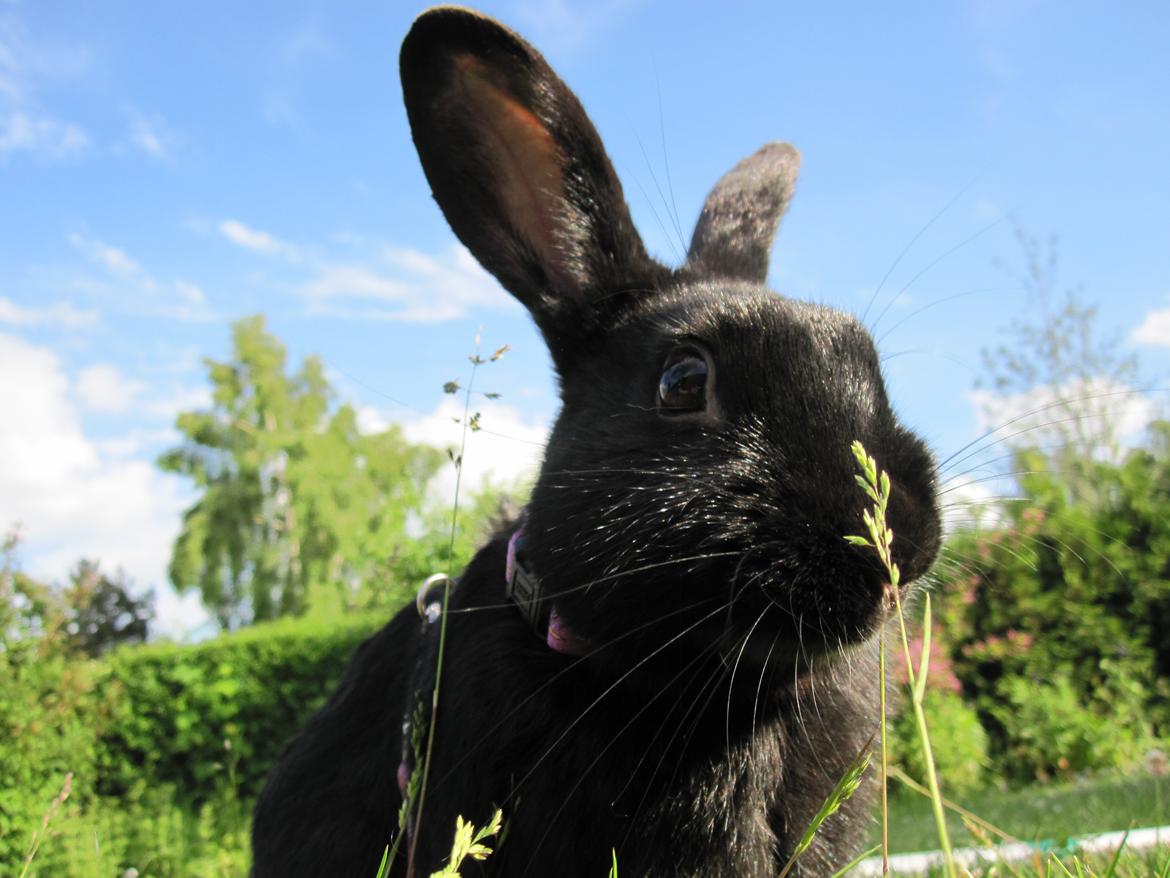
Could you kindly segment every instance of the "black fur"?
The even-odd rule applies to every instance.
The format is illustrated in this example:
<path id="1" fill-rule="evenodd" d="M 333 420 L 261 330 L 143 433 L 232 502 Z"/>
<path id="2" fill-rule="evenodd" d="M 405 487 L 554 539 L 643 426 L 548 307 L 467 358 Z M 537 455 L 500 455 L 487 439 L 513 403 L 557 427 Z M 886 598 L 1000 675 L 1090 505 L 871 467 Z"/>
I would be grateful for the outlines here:
<path id="1" fill-rule="evenodd" d="M 401 50 L 404 91 L 415 140 L 436 198 L 458 236 L 529 310 L 545 335 L 561 378 L 563 403 L 527 513 L 526 553 L 561 616 L 590 649 L 577 658 L 550 650 L 504 597 L 507 527 L 475 556 L 452 595 L 445 671 L 425 815 L 418 831 L 416 877 L 439 868 L 450 847 L 456 814 L 481 824 L 498 805 L 509 820 L 506 840 L 488 860 L 463 874 L 602 877 L 615 849 L 621 874 L 635 876 L 769 876 L 777 873 L 827 794 L 878 727 L 877 631 L 887 617 L 882 571 L 871 553 L 847 545 L 868 502 L 855 483 L 850 442 L 860 438 L 893 480 L 890 522 L 907 591 L 938 553 L 939 526 L 933 461 L 920 440 L 898 425 L 888 405 L 872 340 L 856 320 L 832 310 L 783 298 L 761 287 L 768 248 L 795 181 L 796 150 L 775 144 L 742 163 L 710 195 L 686 267 L 674 272 L 648 259 L 600 141 L 579 104 L 536 51 L 498 23 L 466 10 L 438 9 L 419 17 Z M 255 809 L 254 875 L 372 875 L 397 825 L 401 717 L 414 697 L 407 681 L 420 645 L 416 612 L 410 607 L 359 649 L 339 690 L 283 752 Z M 873 778 L 823 829 L 796 874 L 826 876 L 854 857 L 867 830 Z M 664 411 L 657 398 L 664 365 L 681 351 L 709 366 L 704 404 L 689 412 Z"/>

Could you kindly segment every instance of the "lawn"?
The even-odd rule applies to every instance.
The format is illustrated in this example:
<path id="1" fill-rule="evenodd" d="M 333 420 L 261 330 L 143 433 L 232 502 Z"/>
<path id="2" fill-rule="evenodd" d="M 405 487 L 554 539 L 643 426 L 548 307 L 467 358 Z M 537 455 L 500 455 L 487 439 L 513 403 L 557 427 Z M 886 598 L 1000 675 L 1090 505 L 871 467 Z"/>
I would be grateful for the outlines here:
<path id="1" fill-rule="evenodd" d="M 1070 839 L 1089 834 L 1139 827 L 1170 825 L 1170 777 L 1143 776 L 1088 780 L 1066 785 L 1054 785 L 1007 791 L 989 789 L 958 797 L 958 804 L 1004 832 L 1020 840 L 1050 842 L 1062 845 Z M 890 839 L 892 851 L 899 852 L 937 849 L 938 842 L 929 800 L 903 787 L 890 801 Z M 957 846 L 978 844 L 959 815 L 952 813 L 948 820 L 952 843 Z M 876 827 L 873 842 L 880 840 Z"/>
<path id="2" fill-rule="evenodd" d="M 243 878 L 247 870 L 247 829 L 249 805 L 225 797 L 193 814 L 159 801 L 130 813 L 120 811 L 114 803 L 107 803 L 98 813 L 80 814 L 67 807 L 56 815 L 28 876 L 95 878 L 134 868 L 142 878 Z M 1038 787 L 1009 791 L 987 790 L 961 797 L 961 804 L 985 820 L 1023 841 L 1048 840 L 1062 846 L 1069 838 L 1130 827 L 1170 824 L 1170 777 L 1146 777 L 1097 779 L 1069 785 Z M 928 800 L 903 787 L 891 799 L 891 851 L 935 850 L 938 846 Z M 1154 858 L 1133 858 L 1117 874 L 1138 876 L 1155 875 L 1168 855 L 1164 850 Z M 955 814 L 950 825 L 954 846 L 979 844 Z M 1044 875 L 1033 871 L 1009 872 L 1001 869 L 1001 874 Z"/>

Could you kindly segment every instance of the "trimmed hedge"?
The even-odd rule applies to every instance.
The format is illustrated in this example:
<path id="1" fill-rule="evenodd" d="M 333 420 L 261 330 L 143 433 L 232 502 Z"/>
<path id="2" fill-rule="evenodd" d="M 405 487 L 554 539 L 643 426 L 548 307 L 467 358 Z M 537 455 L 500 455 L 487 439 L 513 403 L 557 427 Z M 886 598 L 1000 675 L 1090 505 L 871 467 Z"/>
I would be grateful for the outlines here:
<path id="1" fill-rule="evenodd" d="M 61 841 L 44 847 L 38 857 L 38 874 L 58 874 L 57 866 L 92 855 L 93 832 L 106 837 L 105 856 L 133 865 L 134 840 L 126 836 L 112 850 L 108 822 L 123 812 L 147 834 L 161 832 L 179 846 L 170 852 L 181 860 L 185 831 L 239 831 L 246 823 L 247 802 L 256 794 L 282 745 L 322 703 L 338 682 L 355 647 L 387 621 L 386 612 L 330 621 L 299 619 L 262 624 L 197 645 L 158 644 L 122 647 L 101 660 L 71 660 L 47 650 L 48 644 L 30 640 L 0 654 L 0 875 L 18 872 L 32 836 L 69 771 L 73 776 L 71 797 L 53 823 L 73 825 L 72 846 Z M 171 816 L 190 814 L 184 827 L 163 827 L 150 817 L 164 813 L 160 803 L 169 803 Z M 90 827 L 80 842 L 79 826 Z"/>
<path id="2" fill-rule="evenodd" d="M 228 783 L 243 797 L 255 795 L 282 745 L 321 704 L 339 680 L 355 647 L 387 621 L 384 613 L 325 623 L 310 619 L 287 620 L 259 625 L 194 646 L 163 644 L 118 650 L 106 660 L 106 673 L 96 687 L 95 696 L 117 707 L 98 741 L 97 791 L 103 795 L 136 796 L 144 786 L 169 785 L 198 805 Z"/>

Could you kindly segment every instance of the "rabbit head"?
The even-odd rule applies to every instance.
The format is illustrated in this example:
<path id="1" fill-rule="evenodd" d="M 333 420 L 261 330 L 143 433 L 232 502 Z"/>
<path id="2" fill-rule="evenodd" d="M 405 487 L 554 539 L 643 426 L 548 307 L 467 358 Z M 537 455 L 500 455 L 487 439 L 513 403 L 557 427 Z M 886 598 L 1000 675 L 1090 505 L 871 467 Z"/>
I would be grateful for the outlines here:
<path id="1" fill-rule="evenodd" d="M 724 175 L 706 200 L 684 266 L 673 270 L 648 257 L 598 135 L 576 98 L 534 49 L 501 24 L 466 9 L 438 8 L 417 19 L 402 48 L 401 73 L 412 134 L 432 190 L 453 230 L 480 262 L 528 309 L 548 346 L 561 383 L 562 406 L 528 510 L 525 551 L 557 611 L 577 636 L 591 643 L 621 643 L 608 653 L 628 664 L 630 652 L 663 642 L 664 629 L 681 642 L 796 667 L 870 637 L 887 615 L 885 573 L 873 552 L 847 544 L 844 536 L 862 532 L 862 512 L 870 503 L 856 483 L 851 441 L 860 439 L 893 481 L 888 517 L 904 585 L 926 572 L 937 553 L 940 531 L 933 460 L 921 440 L 898 424 L 887 398 L 874 345 L 861 323 L 839 311 L 782 297 L 764 286 L 772 241 L 795 184 L 800 155 L 787 144 L 769 144 Z"/>

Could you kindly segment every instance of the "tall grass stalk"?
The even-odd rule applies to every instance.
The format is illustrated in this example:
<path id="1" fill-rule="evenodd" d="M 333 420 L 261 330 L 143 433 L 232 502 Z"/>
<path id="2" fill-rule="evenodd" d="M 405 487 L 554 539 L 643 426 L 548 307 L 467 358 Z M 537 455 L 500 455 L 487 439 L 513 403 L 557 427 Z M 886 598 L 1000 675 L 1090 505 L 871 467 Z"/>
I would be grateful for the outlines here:
<path id="1" fill-rule="evenodd" d="M 468 434 L 479 429 L 479 413 L 471 414 L 471 401 L 477 370 L 486 363 L 498 361 L 509 349 L 508 345 L 501 346 L 487 360 L 479 355 L 481 336 L 478 331 L 475 338 L 475 352 L 468 357 L 471 367 L 466 387 L 460 388 L 457 382 L 450 382 L 444 386 L 444 392 L 450 394 L 463 390 L 463 415 L 461 421 L 460 449 L 457 455 L 449 452 L 456 469 L 456 481 L 452 509 L 448 551 L 448 565 L 453 564 L 463 470 Z M 431 696 L 431 708 L 427 731 L 426 749 L 421 768 L 422 773 L 418 788 L 417 808 L 414 819 L 416 828 L 422 825 L 434 741 L 446 643 L 449 602 L 452 582 L 449 577 L 444 586 L 440 622 L 435 678 Z M 415 831 L 408 854 L 408 865 L 414 862 L 419 833 Z"/>
<path id="2" fill-rule="evenodd" d="M 881 835 L 882 875 L 889 875 L 889 803 L 887 778 L 889 774 L 888 759 L 886 661 L 887 646 L 886 635 L 886 626 L 882 625 L 879 637 L 879 659 L 880 713 L 879 719 L 880 731 L 881 809 Z"/>
<path id="3" fill-rule="evenodd" d="M 69 771 L 65 776 L 64 782 L 60 791 L 50 804 L 43 817 L 39 829 L 34 832 L 29 849 L 23 863 L 19 878 L 26 878 L 50 824 L 57 812 L 68 798 L 72 791 L 73 773 Z"/>
<path id="4" fill-rule="evenodd" d="M 891 486 L 888 472 L 878 470 L 874 457 L 869 455 L 860 441 L 853 441 L 852 451 L 861 471 L 855 478 L 858 484 L 873 502 L 873 509 L 863 511 L 867 536 L 849 536 L 845 539 L 852 544 L 871 548 L 876 551 L 888 575 L 886 597 L 892 600 L 895 608 L 910 688 L 911 699 L 940 846 L 943 853 L 947 878 L 958 878 L 958 871 L 950 843 L 942 797 L 939 786 L 924 707 L 924 702 L 929 663 L 932 618 L 929 593 L 925 598 L 922 654 L 919 669 L 915 669 L 910 650 L 908 632 L 900 596 L 900 571 L 892 556 L 893 530 L 888 526 L 887 515 Z M 888 872 L 888 837 L 883 837 L 883 868 Z M 886 681 L 884 675 L 881 684 L 884 701 Z M 883 775 L 883 788 L 889 779 Z"/>

